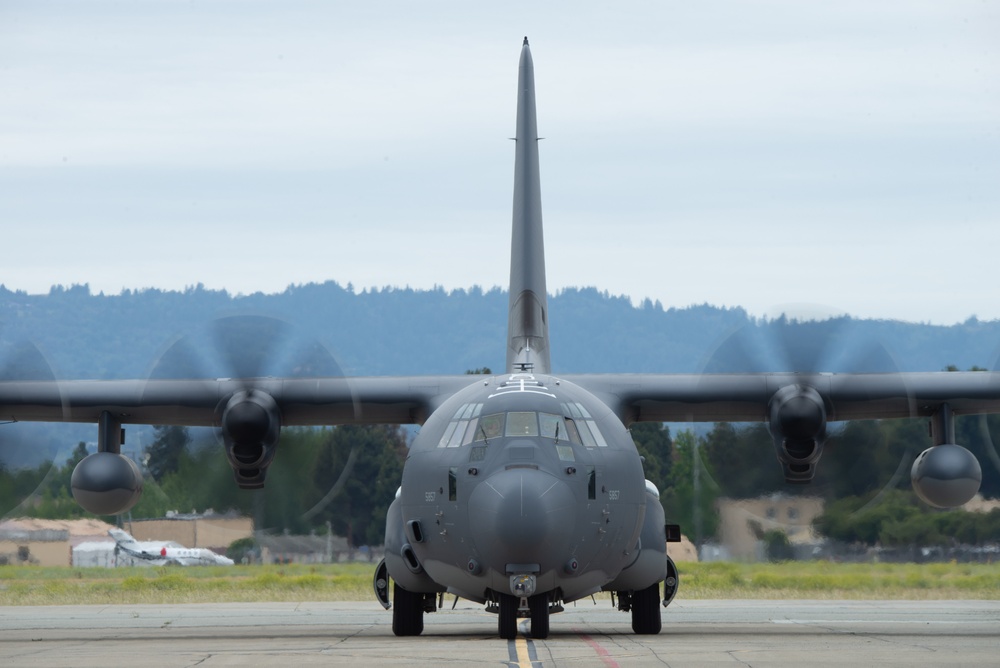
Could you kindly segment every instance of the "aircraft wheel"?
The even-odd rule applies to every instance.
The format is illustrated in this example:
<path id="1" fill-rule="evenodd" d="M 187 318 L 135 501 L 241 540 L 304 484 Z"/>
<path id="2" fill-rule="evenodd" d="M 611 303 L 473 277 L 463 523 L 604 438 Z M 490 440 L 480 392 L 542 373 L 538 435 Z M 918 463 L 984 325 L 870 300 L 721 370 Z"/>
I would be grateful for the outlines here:
<path id="1" fill-rule="evenodd" d="M 510 640 L 515 638 L 517 633 L 517 615 L 519 604 L 519 599 L 512 595 L 508 594 L 498 594 L 499 600 L 498 631 L 501 638 Z"/>
<path id="2" fill-rule="evenodd" d="M 530 611 L 530 631 L 532 639 L 544 639 L 548 637 L 549 633 L 549 601 L 548 594 L 539 594 L 529 598 L 528 600 Z"/>
<path id="3" fill-rule="evenodd" d="M 393 617 L 392 628 L 395 636 L 411 636 L 420 635 L 423 630 L 423 594 L 415 593 L 404 590 L 397 584 L 393 582 Z"/>
<path id="4" fill-rule="evenodd" d="M 662 624 L 661 617 L 659 583 L 657 582 L 644 589 L 633 592 L 631 604 L 632 622 L 633 631 L 637 634 L 648 635 L 658 634 L 661 630 Z"/>

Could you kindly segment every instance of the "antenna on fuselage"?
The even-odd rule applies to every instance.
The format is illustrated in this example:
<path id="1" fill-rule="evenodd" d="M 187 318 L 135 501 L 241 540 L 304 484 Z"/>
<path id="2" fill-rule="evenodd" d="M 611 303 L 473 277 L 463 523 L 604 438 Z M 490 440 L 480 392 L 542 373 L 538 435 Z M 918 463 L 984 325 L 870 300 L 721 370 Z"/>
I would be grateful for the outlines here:
<path id="1" fill-rule="evenodd" d="M 535 105 L 533 63 L 527 39 L 525 36 L 519 63 L 515 148 L 515 155 L 508 334 L 507 369 L 512 372 L 534 370 L 541 373 L 550 373 L 549 341 L 547 317 L 547 300 L 542 222 L 537 122 Z"/>

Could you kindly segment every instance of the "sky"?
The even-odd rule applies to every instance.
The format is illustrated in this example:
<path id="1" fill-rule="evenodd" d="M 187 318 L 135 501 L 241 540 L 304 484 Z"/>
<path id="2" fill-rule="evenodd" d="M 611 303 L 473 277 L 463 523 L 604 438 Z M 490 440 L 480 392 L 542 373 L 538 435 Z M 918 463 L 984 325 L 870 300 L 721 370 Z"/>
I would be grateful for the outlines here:
<path id="1" fill-rule="evenodd" d="M 280 292 L 291 284 L 333 280 L 362 287 L 462 288 L 507 285 L 517 66 L 524 34 L 530 39 L 535 68 L 549 291 L 583 285 L 679 308 L 694 304 L 742 307 L 754 315 L 838 313 L 941 324 L 1000 317 L 1000 3 L 995 0 L 805 3 L 794 0 L 504 3 L 203 0 L 0 0 L 0 282 L 11 290 L 45 294 L 52 285 L 88 284 L 93 292 L 145 288 L 180 289 L 198 284 L 235 293 Z"/>

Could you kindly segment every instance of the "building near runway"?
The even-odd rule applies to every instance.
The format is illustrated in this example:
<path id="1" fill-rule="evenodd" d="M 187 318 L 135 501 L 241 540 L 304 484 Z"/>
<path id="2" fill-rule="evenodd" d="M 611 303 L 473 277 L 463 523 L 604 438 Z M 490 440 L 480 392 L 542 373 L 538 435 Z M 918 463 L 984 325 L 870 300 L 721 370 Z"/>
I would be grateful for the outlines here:
<path id="1" fill-rule="evenodd" d="M 210 509 L 202 513 L 180 513 L 169 510 L 163 518 L 132 520 L 125 523 L 125 528 L 137 541 L 173 541 L 190 548 L 206 548 L 224 555 L 229 546 L 238 539 L 252 537 L 254 533 L 252 519 L 235 513 L 219 514 Z"/>
<path id="2" fill-rule="evenodd" d="M 206 548 L 220 554 L 226 554 L 228 547 L 239 538 L 255 538 L 255 549 L 251 551 L 251 561 L 261 563 L 330 563 L 350 561 L 378 561 L 382 556 L 382 546 L 351 546 L 345 537 L 329 535 L 271 535 L 262 533 L 254 535 L 252 519 L 234 514 L 218 514 L 208 511 L 204 514 L 168 512 L 166 517 L 126 521 L 124 528 L 138 541 L 172 541 L 185 547 Z M 96 519 L 56 520 L 24 518 L 0 522 L 0 564 L 113 568 L 120 565 L 114 554 L 115 542 L 107 533 L 115 526 Z"/>
<path id="3" fill-rule="evenodd" d="M 812 527 L 813 520 L 823 513 L 824 503 L 822 498 L 776 494 L 752 499 L 737 499 L 719 498 L 717 503 L 720 519 L 718 532 L 719 542 L 718 559 L 703 553 L 702 558 L 708 560 L 762 561 L 767 560 L 766 551 L 760 535 L 775 529 L 786 534 L 790 543 L 801 548 L 811 548 L 824 542 Z"/>
<path id="4" fill-rule="evenodd" d="M 112 541 L 106 532 L 114 526 L 98 519 L 53 520 L 30 518 L 19 518 L 0 522 L 0 564 L 26 564 L 44 566 L 65 566 L 72 565 L 72 549 L 84 543 L 98 541 Z"/>

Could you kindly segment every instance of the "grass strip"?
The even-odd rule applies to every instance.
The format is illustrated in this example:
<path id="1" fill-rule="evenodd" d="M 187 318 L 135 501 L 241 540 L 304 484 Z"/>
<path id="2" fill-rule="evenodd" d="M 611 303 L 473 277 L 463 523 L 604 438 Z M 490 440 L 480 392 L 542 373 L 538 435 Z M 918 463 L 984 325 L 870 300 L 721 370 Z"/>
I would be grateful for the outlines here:
<path id="1" fill-rule="evenodd" d="M 372 599 L 371 581 L 374 565 L 352 564 L 236 566 L 232 567 L 84 568 L 51 568 L 27 566 L 0 566 L 0 605 L 147 604 L 273 601 L 351 601 Z M 770 564 L 713 563 L 680 563 L 681 585 L 678 599 L 746 598 L 751 599 L 872 599 L 909 600 L 932 599 L 1000 599 L 1000 567 L 988 564 L 839 564 L 824 562 L 789 562 Z"/>

